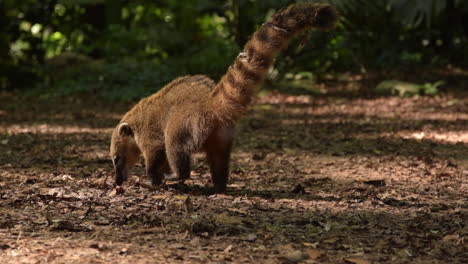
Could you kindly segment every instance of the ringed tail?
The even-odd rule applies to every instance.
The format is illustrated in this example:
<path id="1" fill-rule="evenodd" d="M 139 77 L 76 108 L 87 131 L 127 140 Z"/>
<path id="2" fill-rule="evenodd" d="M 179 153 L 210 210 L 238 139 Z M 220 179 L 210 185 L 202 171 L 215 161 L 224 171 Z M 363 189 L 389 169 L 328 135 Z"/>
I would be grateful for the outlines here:
<path id="1" fill-rule="evenodd" d="M 280 51 L 285 48 L 293 37 L 306 30 L 311 29 L 327 30 L 333 28 L 336 24 L 338 16 L 336 9 L 332 5 L 312 3 L 302 3 L 292 5 L 275 13 L 268 22 L 262 25 L 253 35 L 245 45 L 242 52 L 238 56 L 228 70 L 215 87 L 210 96 L 210 103 L 215 115 L 221 120 L 231 122 L 235 122 L 241 117 L 244 110 L 251 100 L 257 89 L 263 82 L 266 77 L 268 71 Z"/>

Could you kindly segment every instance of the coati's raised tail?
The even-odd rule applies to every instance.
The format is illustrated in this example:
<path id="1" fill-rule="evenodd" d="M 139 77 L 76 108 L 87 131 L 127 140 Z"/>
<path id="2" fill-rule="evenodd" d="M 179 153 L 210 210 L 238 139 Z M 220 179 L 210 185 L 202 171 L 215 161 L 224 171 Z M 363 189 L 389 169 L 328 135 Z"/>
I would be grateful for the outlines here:
<path id="1" fill-rule="evenodd" d="M 337 12 L 332 6 L 324 4 L 303 3 L 293 5 L 276 13 L 271 17 L 270 21 L 262 25 L 253 35 L 227 72 L 216 86 L 211 96 L 211 101 L 213 108 L 221 119 L 236 121 L 241 116 L 244 109 L 249 103 L 258 86 L 262 84 L 270 67 L 274 62 L 274 60 L 280 51 L 285 48 L 293 37 L 302 32 L 309 29 L 329 30 L 335 26 L 337 19 Z"/>
<path id="2" fill-rule="evenodd" d="M 184 180 L 190 176 L 191 154 L 202 151 L 206 153 L 215 192 L 224 192 L 228 181 L 230 153 L 234 136 L 235 124 L 250 101 L 256 89 L 264 80 L 268 70 L 277 55 L 295 35 L 310 28 L 329 29 L 336 24 L 337 14 L 334 8 L 328 5 L 306 3 L 293 5 L 274 14 L 270 20 L 259 28 L 245 46 L 243 50 L 218 84 L 203 75 L 180 77 L 168 84 L 158 92 L 142 100 L 126 113 L 114 130 L 112 136 L 110 151 L 115 170 L 115 183 L 120 186 L 127 178 L 131 167 L 138 161 L 140 154 L 144 155 L 146 171 L 153 184 L 160 185 L 164 179 L 164 174 L 171 171 L 175 173 L 174 179 Z"/>

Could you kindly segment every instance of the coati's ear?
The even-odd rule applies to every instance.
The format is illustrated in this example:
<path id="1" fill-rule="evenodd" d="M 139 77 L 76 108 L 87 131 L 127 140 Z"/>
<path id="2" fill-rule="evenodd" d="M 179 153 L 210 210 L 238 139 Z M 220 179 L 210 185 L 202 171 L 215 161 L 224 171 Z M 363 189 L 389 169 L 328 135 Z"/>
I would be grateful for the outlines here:
<path id="1" fill-rule="evenodd" d="M 122 123 L 119 127 L 118 131 L 120 136 L 132 136 L 134 135 L 132 130 L 128 124 L 129 123 Z"/>

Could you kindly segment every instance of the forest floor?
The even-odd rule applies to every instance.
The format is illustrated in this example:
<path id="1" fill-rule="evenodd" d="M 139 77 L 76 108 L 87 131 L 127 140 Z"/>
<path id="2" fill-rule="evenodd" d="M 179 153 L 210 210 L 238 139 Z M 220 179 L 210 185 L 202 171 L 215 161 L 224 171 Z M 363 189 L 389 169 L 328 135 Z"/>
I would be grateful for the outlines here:
<path id="1" fill-rule="evenodd" d="M 446 76 L 448 89 L 436 96 L 398 97 L 383 97 L 364 92 L 373 82 L 359 75 L 346 75 L 342 78 L 325 80 L 320 86 L 323 93 L 314 95 L 288 94 L 277 91 L 264 93 L 240 123 L 232 159 L 230 183 L 226 195 L 209 195 L 210 176 L 203 156 L 195 155 L 192 175 L 186 186 L 173 185 L 157 190 L 145 188 L 147 181 L 142 164 L 134 170 L 122 193 L 117 193 L 113 186 L 113 169 L 108 154 L 111 131 L 131 105 L 110 103 L 87 96 L 57 99 L 29 99 L 12 94 L 0 94 L 0 253 L 0 263 L 352 263 L 468 263 L 468 93 L 451 86 L 450 76 Z M 466 88 L 466 81 L 455 83 Z"/>

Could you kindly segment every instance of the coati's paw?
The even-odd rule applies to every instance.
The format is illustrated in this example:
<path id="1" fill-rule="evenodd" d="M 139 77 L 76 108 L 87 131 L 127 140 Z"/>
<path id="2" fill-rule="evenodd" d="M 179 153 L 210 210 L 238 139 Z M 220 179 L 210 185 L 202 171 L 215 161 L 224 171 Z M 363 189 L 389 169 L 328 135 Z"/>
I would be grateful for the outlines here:
<path id="1" fill-rule="evenodd" d="M 227 186 L 225 185 L 214 185 L 213 188 L 213 193 L 216 194 L 225 193 L 227 188 Z"/>
<path id="2" fill-rule="evenodd" d="M 125 190 L 122 186 L 118 185 L 116 187 L 115 185 L 114 191 L 115 189 L 115 194 L 119 195 L 123 195 L 125 192 Z"/>
<path id="3" fill-rule="evenodd" d="M 163 177 L 158 177 L 154 175 L 150 175 L 151 183 L 154 186 L 159 186 L 163 184 Z"/>
<path id="4" fill-rule="evenodd" d="M 178 176 L 174 173 L 165 173 L 164 175 L 164 179 L 167 181 L 178 181 L 180 180 Z"/>
<path id="5" fill-rule="evenodd" d="M 168 189 L 171 189 L 179 193 L 190 193 L 192 191 L 192 187 L 188 185 L 183 182 L 179 181 L 176 182 L 172 184 L 169 184 L 167 185 Z"/>
<path id="6" fill-rule="evenodd" d="M 164 184 L 156 185 L 145 183 L 140 183 L 140 187 L 147 189 L 151 191 L 156 191 L 167 190 L 168 188 L 168 186 Z"/>

